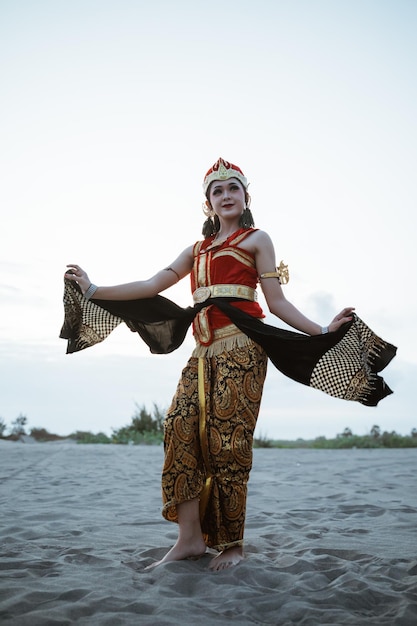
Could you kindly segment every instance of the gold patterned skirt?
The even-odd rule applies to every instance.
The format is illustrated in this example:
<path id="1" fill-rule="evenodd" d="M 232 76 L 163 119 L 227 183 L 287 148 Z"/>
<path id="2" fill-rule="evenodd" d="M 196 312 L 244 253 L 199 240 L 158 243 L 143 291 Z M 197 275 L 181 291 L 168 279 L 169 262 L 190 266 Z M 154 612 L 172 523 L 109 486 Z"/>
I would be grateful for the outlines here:
<path id="1" fill-rule="evenodd" d="M 213 356 L 191 357 L 184 369 L 174 397 L 165 420 L 165 459 L 162 477 L 163 515 L 169 521 L 177 522 L 177 504 L 199 497 L 201 525 L 206 545 L 220 551 L 243 543 L 247 493 L 247 485 L 252 464 L 252 447 L 254 430 L 256 425 L 267 367 L 267 356 L 261 347 L 251 341 L 244 347 L 237 347 Z"/>

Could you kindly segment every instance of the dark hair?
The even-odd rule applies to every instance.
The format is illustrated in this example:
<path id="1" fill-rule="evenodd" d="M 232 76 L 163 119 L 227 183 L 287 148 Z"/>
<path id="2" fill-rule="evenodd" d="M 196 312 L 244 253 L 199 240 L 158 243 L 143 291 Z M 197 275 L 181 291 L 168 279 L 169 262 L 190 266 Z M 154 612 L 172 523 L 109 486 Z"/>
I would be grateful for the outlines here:
<path id="1" fill-rule="evenodd" d="M 209 214 L 207 209 L 203 209 L 207 217 L 203 225 L 202 232 L 204 238 L 208 238 L 220 231 L 220 222 L 218 216 Z M 239 181 L 245 193 L 245 203 L 246 207 L 239 219 L 239 225 L 241 228 L 248 229 L 255 225 L 252 213 L 249 207 L 251 200 L 250 196 L 246 188 Z M 210 194 L 210 190 L 212 183 L 210 183 L 205 195 L 210 206 L 210 202 L 209 198 Z"/>

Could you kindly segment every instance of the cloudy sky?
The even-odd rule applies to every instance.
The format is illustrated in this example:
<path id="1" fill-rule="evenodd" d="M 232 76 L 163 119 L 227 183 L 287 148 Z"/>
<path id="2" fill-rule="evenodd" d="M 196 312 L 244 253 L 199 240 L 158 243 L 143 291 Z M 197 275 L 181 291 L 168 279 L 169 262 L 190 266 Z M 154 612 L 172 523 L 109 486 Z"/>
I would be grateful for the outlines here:
<path id="1" fill-rule="evenodd" d="M 412 0 L 267 0 L 231 2 L 112 0 L 0 0 L 1 115 L 0 236 L 0 416 L 9 424 L 21 413 L 28 417 L 29 427 L 43 427 L 63 435 L 78 429 L 108 432 L 129 422 L 136 405 L 167 407 L 193 343 L 191 335 L 175 354 L 153 357 L 137 337 L 121 326 L 101 345 L 74 355 L 65 355 L 65 342 L 57 337 L 63 320 L 62 278 L 66 263 L 80 263 L 96 284 L 111 284 L 147 277 L 171 262 L 183 248 L 199 239 L 203 220 L 201 182 L 206 170 L 221 156 L 240 165 L 251 182 L 252 208 L 257 225 L 271 234 L 279 257 L 289 264 L 291 279 L 285 294 L 307 315 L 324 325 L 345 305 L 352 305 L 374 331 L 399 347 L 398 356 L 383 374 L 395 393 L 373 409 L 338 400 L 291 382 L 270 367 L 257 433 L 274 438 L 332 436 L 348 426 L 360 435 L 376 425 L 405 434 L 417 425 L 413 394 L 417 379 L 416 321 L 416 114 L 417 4 Z M 186 307 L 190 302 L 188 279 L 164 294 Z"/>

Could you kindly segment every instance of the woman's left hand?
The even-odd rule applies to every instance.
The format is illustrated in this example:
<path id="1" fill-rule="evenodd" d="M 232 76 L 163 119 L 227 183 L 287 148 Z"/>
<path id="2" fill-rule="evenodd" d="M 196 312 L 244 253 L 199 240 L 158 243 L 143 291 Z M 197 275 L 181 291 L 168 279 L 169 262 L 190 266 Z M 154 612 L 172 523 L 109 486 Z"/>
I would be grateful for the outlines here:
<path id="1" fill-rule="evenodd" d="M 335 317 L 329 325 L 329 332 L 334 332 L 340 328 L 344 324 L 352 320 L 352 314 L 355 309 L 354 307 L 345 307 L 339 314 L 335 316 Z"/>

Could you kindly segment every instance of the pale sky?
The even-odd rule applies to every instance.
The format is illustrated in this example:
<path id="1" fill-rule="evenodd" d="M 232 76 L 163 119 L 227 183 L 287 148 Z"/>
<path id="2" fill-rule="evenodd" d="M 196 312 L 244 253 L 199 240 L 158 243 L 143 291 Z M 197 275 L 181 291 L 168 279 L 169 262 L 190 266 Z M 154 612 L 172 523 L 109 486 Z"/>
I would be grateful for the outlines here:
<path id="1" fill-rule="evenodd" d="M 58 338 L 63 319 L 63 274 L 67 263 L 80 263 L 98 285 L 146 278 L 172 261 L 182 249 L 202 237 L 202 177 L 219 156 L 238 164 L 248 177 L 256 226 L 270 233 L 279 259 L 289 264 L 291 278 L 285 294 L 304 313 L 324 326 L 345 305 L 355 306 L 359 316 L 379 335 L 398 346 L 398 355 L 383 375 L 395 393 L 374 409 L 332 398 L 287 380 L 270 365 L 257 432 L 272 438 L 333 436 L 348 426 L 361 435 L 375 425 L 405 434 L 417 425 L 412 394 L 417 381 L 416 318 L 416 115 L 417 3 L 413 0 L 269 0 L 228 2 L 112 0 L 0 0 L 0 134 L 1 181 L 0 288 L 0 415 L 9 425 L 21 412 L 28 417 L 28 425 L 64 434 L 77 430 L 106 431 L 129 424 L 136 405 L 167 407 L 193 345 L 191 334 L 176 354 L 153 357 L 138 337 L 121 327 L 101 345 L 74 355 L 65 355 L 66 343 Z M 188 279 L 164 294 L 184 306 L 191 304 Z"/>

